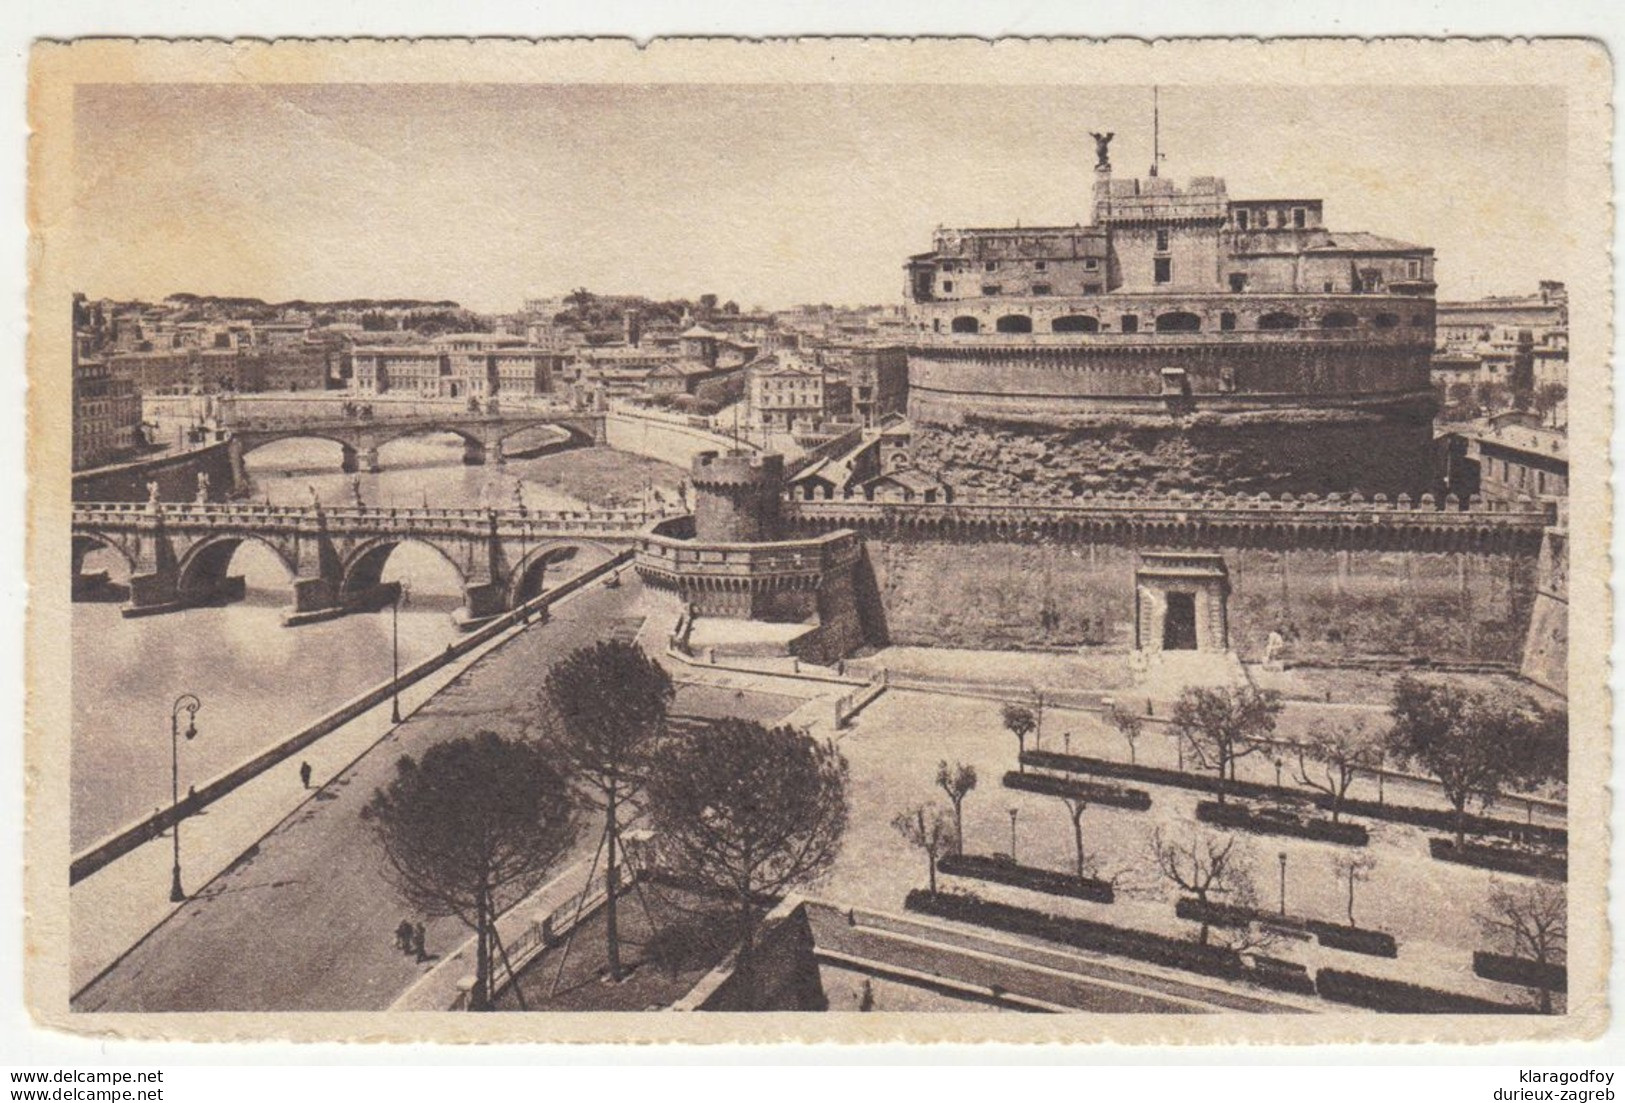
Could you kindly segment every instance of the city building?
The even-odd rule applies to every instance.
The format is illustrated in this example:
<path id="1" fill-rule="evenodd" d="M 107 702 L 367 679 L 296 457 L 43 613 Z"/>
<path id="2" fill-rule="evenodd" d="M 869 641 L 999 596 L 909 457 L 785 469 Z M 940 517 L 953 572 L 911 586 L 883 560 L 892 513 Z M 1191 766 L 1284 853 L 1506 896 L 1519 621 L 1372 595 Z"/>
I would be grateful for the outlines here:
<path id="1" fill-rule="evenodd" d="M 1332 230 L 1325 224 L 1322 200 L 1306 198 L 1233 199 L 1219 177 L 1197 177 L 1181 188 L 1166 178 L 1114 179 L 1105 136 L 1098 139 L 1091 225 L 938 230 L 931 251 L 908 258 L 908 405 L 918 465 L 949 484 L 1065 496 L 1103 488 L 1310 492 L 1420 492 L 1428 489 L 1434 395 L 1427 364 L 1434 345 L 1433 250 L 1371 233 Z M 1051 459 L 1029 479 L 1019 479 L 1007 433 L 1030 442 Z"/>
<path id="2" fill-rule="evenodd" d="M 127 456 L 143 443 L 140 431 L 142 412 L 140 395 L 128 379 L 115 373 L 107 362 L 100 358 L 76 358 L 72 368 L 73 419 L 72 424 L 72 465 L 75 470 L 99 466 Z"/>
<path id="3" fill-rule="evenodd" d="M 351 389 L 362 394 L 400 393 L 425 398 L 447 398 L 483 401 L 496 397 L 533 398 L 551 394 L 568 358 L 560 351 L 529 346 L 523 338 L 504 334 L 478 333 L 449 333 L 415 345 L 365 346 L 354 349 Z"/>
<path id="4" fill-rule="evenodd" d="M 770 356 L 760 357 L 747 368 L 747 416 L 753 426 L 764 429 L 790 431 L 798 420 L 820 420 L 826 415 L 826 383 L 824 371 L 794 354 L 786 352 Z"/>
<path id="5" fill-rule="evenodd" d="M 1539 416 L 1525 412 L 1507 412 L 1486 419 L 1465 434 L 1467 459 L 1478 462 L 1479 492 L 1487 499 L 1505 502 L 1523 502 L 1566 497 L 1568 484 L 1568 466 L 1565 431 L 1541 424 Z"/>

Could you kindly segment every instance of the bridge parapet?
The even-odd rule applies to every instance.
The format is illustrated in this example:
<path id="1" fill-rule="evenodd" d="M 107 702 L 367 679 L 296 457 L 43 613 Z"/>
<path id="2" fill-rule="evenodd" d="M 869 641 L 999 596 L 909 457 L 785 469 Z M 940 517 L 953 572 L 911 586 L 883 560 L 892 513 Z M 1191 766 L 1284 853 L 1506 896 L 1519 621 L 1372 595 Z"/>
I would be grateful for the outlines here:
<path id="1" fill-rule="evenodd" d="M 679 515 L 672 512 L 635 509 L 538 510 L 502 509 L 449 509 L 295 506 L 248 503 L 112 503 L 74 503 L 73 524 L 77 525 L 150 526 L 161 522 L 173 527 L 198 526 L 218 528 L 308 526 L 324 523 L 331 528 L 369 527 L 405 531 L 442 531 L 475 528 L 487 531 L 493 523 L 501 531 L 519 531 L 527 528 L 562 527 L 633 535 L 646 525 Z"/>
<path id="2" fill-rule="evenodd" d="M 114 503 L 76 503 L 72 522 L 76 592 L 85 556 L 96 546 L 109 547 L 122 555 L 130 568 L 130 599 L 125 615 L 148 615 L 242 596 L 242 579 L 228 574 L 235 551 L 246 540 L 257 540 L 275 552 L 292 577 L 294 600 L 285 620 L 289 624 L 306 623 L 389 603 L 396 590 L 381 577 L 386 560 L 401 543 L 416 542 L 436 548 L 460 575 L 466 604 L 455 616 L 468 627 L 499 615 L 534 596 L 558 555 L 572 546 L 610 555 L 677 516 L 659 511 L 631 510 L 532 511 L 516 509 L 374 509 L 363 507 L 279 506 L 250 503 Z"/>

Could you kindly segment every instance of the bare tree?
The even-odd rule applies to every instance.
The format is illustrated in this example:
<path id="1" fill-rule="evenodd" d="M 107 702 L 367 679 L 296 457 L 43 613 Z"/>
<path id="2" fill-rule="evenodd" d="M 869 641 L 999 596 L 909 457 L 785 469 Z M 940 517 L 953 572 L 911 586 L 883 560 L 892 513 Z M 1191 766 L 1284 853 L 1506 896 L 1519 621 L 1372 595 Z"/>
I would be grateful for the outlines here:
<path id="1" fill-rule="evenodd" d="M 1566 927 L 1567 915 L 1566 892 L 1562 886 L 1547 881 L 1510 886 L 1493 881 L 1486 906 L 1477 913 L 1476 917 L 1485 936 L 1497 940 L 1512 956 L 1530 959 L 1544 965 L 1558 965 L 1566 962 Z M 1536 986 L 1540 1011 L 1549 1015 L 1553 1009 L 1551 990 Z"/>
<path id="2" fill-rule="evenodd" d="M 570 765 L 574 779 L 589 791 L 592 802 L 603 811 L 604 823 L 607 952 L 609 975 L 618 981 L 622 976 L 617 908 L 619 884 L 618 847 L 623 805 L 635 803 L 644 785 L 647 757 L 663 730 L 674 689 L 666 671 L 634 644 L 610 639 L 577 650 L 555 664 L 547 674 L 540 704 L 543 724 L 552 748 Z"/>
<path id="3" fill-rule="evenodd" d="M 1137 761 L 1137 742 L 1143 731 L 1143 719 L 1137 714 L 1114 703 L 1107 713 L 1107 720 L 1123 738 L 1129 747 L 1131 765 Z"/>
<path id="4" fill-rule="evenodd" d="M 1246 852 L 1233 836 L 1192 830 L 1177 838 L 1168 837 L 1159 826 L 1151 837 L 1152 856 L 1162 878 L 1181 890 L 1192 894 L 1205 909 L 1216 896 L 1230 897 L 1233 902 L 1244 905 L 1254 899 Z M 1210 936 L 1210 925 L 1205 916 L 1200 922 L 1199 942 L 1208 944 Z"/>
<path id="5" fill-rule="evenodd" d="M 1025 752 L 1025 738 L 1037 728 L 1037 721 L 1032 710 L 1024 706 L 1012 703 L 1008 703 L 1003 706 L 1001 715 L 1003 724 L 1018 740 L 1018 770 L 1024 773 L 1025 765 L 1021 759 Z"/>
<path id="6" fill-rule="evenodd" d="M 848 818 L 848 765 L 832 742 L 821 742 L 791 727 L 770 728 L 744 719 L 726 718 L 706 728 L 670 734 L 657 748 L 647 782 L 647 807 L 656 836 L 656 850 L 668 871 L 699 886 L 731 897 L 738 911 L 742 946 L 749 949 L 759 913 L 790 887 L 822 876 L 836 859 Z"/>
<path id="7" fill-rule="evenodd" d="M 1237 689 L 1226 687 L 1186 687 L 1174 704 L 1172 720 L 1175 731 L 1201 765 L 1216 770 L 1218 778 L 1217 795 L 1221 803 L 1225 800 L 1227 780 L 1235 780 L 1235 761 L 1257 750 L 1273 730 L 1282 707 L 1278 693 L 1249 686 Z"/>
<path id="8" fill-rule="evenodd" d="M 1349 924 L 1357 927 L 1354 908 L 1356 883 L 1362 883 L 1368 880 L 1376 865 L 1375 857 L 1367 853 L 1333 854 L 1331 862 L 1335 874 L 1340 881 L 1346 880 L 1347 888 L 1347 912 Z"/>
<path id="9" fill-rule="evenodd" d="M 961 853 L 961 843 L 954 823 L 950 821 L 948 814 L 938 807 L 921 805 L 900 813 L 892 821 L 893 828 L 912 846 L 925 852 L 928 863 L 928 883 L 930 892 L 934 897 L 937 893 L 936 864 L 939 854 L 950 847 Z"/>
<path id="10" fill-rule="evenodd" d="M 945 759 L 939 762 L 936 784 L 946 793 L 953 807 L 954 819 L 954 842 L 956 853 L 963 853 L 963 831 L 962 804 L 968 793 L 977 787 L 978 778 L 974 765 L 956 762 L 951 768 Z"/>
<path id="11" fill-rule="evenodd" d="M 473 1010 L 488 1010 L 492 999 L 493 953 L 502 947 L 495 930 L 496 918 L 535 889 L 573 836 L 570 794 L 566 780 L 553 768 L 543 748 L 529 741 L 507 740 L 489 730 L 429 747 L 419 762 L 403 755 L 391 783 L 376 790 L 361 812 L 385 852 L 390 882 L 415 909 L 428 916 L 457 916 L 476 934 L 475 986 L 470 998 Z"/>
<path id="12" fill-rule="evenodd" d="M 1088 806 L 1086 801 L 1073 797 L 1060 797 L 1066 808 L 1072 825 L 1075 848 L 1075 872 L 1080 881 L 1086 877 L 1086 858 L 1081 823 L 1082 817 Z"/>
<path id="13" fill-rule="evenodd" d="M 1361 771 L 1380 767 L 1384 752 L 1383 734 L 1369 729 L 1362 717 L 1346 722 L 1333 721 L 1314 724 L 1297 744 L 1296 778 L 1299 783 L 1330 796 L 1333 822 L 1338 821 L 1347 792 Z"/>

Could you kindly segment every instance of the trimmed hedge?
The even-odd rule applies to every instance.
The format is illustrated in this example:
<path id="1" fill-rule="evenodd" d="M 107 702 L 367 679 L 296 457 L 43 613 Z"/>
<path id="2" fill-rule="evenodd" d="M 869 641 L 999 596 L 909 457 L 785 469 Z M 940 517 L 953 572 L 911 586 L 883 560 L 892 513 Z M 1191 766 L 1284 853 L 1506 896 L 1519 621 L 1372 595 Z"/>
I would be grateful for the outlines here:
<path id="1" fill-rule="evenodd" d="M 1386 932 L 1314 920 L 1309 920 L 1304 928 L 1314 934 L 1321 945 L 1331 948 L 1385 958 L 1397 958 L 1398 948 L 1394 936 Z"/>
<path id="2" fill-rule="evenodd" d="M 1029 750 L 1019 757 L 1024 764 L 1041 768 L 1147 782 L 1215 793 L 1219 792 L 1219 782 L 1216 773 L 1200 773 L 1118 762 L 1086 756 L 1047 751 Z M 1239 780 L 1227 781 L 1223 791 L 1228 795 L 1251 797 L 1275 796 L 1277 791 L 1274 786 Z"/>
<path id="3" fill-rule="evenodd" d="M 1020 757 L 1023 763 L 1040 768 L 1146 782 L 1214 793 L 1220 788 L 1214 774 L 1166 769 L 1048 751 L 1028 751 Z M 1341 804 L 1339 813 L 1454 832 L 1454 811 L 1347 798 Z M 1498 836 L 1561 848 L 1567 846 L 1567 829 L 1468 815 L 1462 820 L 1468 833 Z M 1273 798 L 1279 795 L 1276 786 L 1239 780 L 1225 783 L 1225 794 L 1251 798 Z M 1328 812 L 1334 803 L 1329 794 L 1292 790 Z"/>
<path id="4" fill-rule="evenodd" d="M 1099 951 L 1221 978 L 1247 979 L 1250 975 L 1238 952 L 1228 949 L 1077 918 L 1065 918 L 1029 909 L 984 900 L 965 894 L 942 892 L 934 895 L 918 889 L 908 892 L 904 906 L 907 910 L 1030 936 L 1083 949 Z"/>
<path id="5" fill-rule="evenodd" d="M 1315 983 L 1306 966 L 1295 962 L 1261 955 L 1253 955 L 1253 980 L 1272 988 L 1304 995 L 1316 995 Z"/>
<path id="6" fill-rule="evenodd" d="M 1364 800 L 1345 799 L 1341 808 L 1342 813 L 1433 829 L 1455 832 L 1456 822 L 1454 811 L 1423 808 Z M 1542 825 L 1527 824 L 1469 814 L 1463 817 L 1464 829 L 1471 834 L 1495 836 L 1565 849 L 1568 841 L 1567 829 Z M 1328 809 L 1332 802 L 1323 793 L 1315 802 Z"/>
<path id="7" fill-rule="evenodd" d="M 1195 898 L 1183 897 L 1176 902 L 1175 912 L 1179 918 L 1215 926 L 1235 928 L 1243 927 L 1254 921 L 1312 933 L 1324 947 L 1388 958 L 1397 958 L 1397 940 L 1386 932 L 1273 913 L 1219 903 L 1203 904 Z"/>
<path id="8" fill-rule="evenodd" d="M 1476 951 L 1473 956 L 1473 969 L 1475 974 L 1485 979 L 1549 991 L 1567 993 L 1566 965 L 1540 961 L 1485 951 Z"/>
<path id="9" fill-rule="evenodd" d="M 1510 848 L 1469 842 L 1459 849 L 1452 839 L 1431 838 L 1429 842 L 1430 855 L 1435 859 L 1497 871 L 1556 881 L 1567 881 L 1567 862 L 1565 856 L 1529 852 Z"/>
<path id="10" fill-rule="evenodd" d="M 1151 797 L 1147 791 L 1084 781 L 1011 771 L 1004 775 L 1003 784 L 1007 788 L 1061 797 L 1075 798 L 1093 803 L 1139 811 L 1148 810 L 1151 806 Z"/>
<path id="11" fill-rule="evenodd" d="M 1201 821 L 1261 834 L 1288 836 L 1352 846 L 1366 846 L 1370 836 L 1365 827 L 1358 824 L 1318 819 L 1299 819 L 1261 813 L 1243 806 L 1201 800 L 1197 805 L 1196 816 Z"/>
<path id="12" fill-rule="evenodd" d="M 937 870 L 944 874 L 973 877 L 1045 893 L 1109 904 L 1114 901 L 1113 886 L 1108 882 L 1093 878 L 1082 878 L 1053 870 L 1021 865 L 1009 859 L 978 855 L 946 855 L 937 860 Z"/>
<path id="13" fill-rule="evenodd" d="M 1176 903 L 1175 911 L 1178 918 L 1225 928 L 1242 928 L 1261 917 L 1255 910 L 1219 903 L 1204 904 L 1194 897 L 1180 897 Z"/>
<path id="14" fill-rule="evenodd" d="M 1329 968 L 1321 968 L 1316 975 L 1316 991 L 1321 998 L 1385 1012 L 1427 1014 L 1531 1014 L 1529 1009 L 1466 995 Z"/>

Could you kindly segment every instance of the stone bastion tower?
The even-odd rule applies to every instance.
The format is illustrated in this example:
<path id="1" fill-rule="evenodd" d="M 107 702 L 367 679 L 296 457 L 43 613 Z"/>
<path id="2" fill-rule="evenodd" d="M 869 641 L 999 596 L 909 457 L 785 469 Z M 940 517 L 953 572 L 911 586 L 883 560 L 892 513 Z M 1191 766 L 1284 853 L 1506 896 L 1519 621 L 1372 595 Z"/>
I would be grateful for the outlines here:
<path id="1" fill-rule="evenodd" d="M 916 465 L 961 491 L 1068 498 L 1086 491 L 1411 494 L 1436 492 L 1430 462 L 1434 400 L 1427 367 L 1434 340 L 1434 250 L 1366 232 L 1332 231 L 1323 222 L 1323 202 L 1312 198 L 1231 199 L 1222 178 L 1199 176 L 1180 187 L 1166 177 L 1114 179 L 1108 153 L 1109 135 L 1098 135 L 1091 225 L 939 229 L 930 250 L 908 259 L 910 413 Z"/>
<path id="2" fill-rule="evenodd" d="M 739 631 L 706 649 L 714 656 L 729 651 L 743 655 L 788 654 L 815 662 L 832 663 L 860 647 L 868 633 L 860 604 L 862 539 L 845 527 L 801 538 L 783 538 L 781 516 L 786 477 L 782 455 L 704 452 L 695 457 L 689 474 L 697 501 L 690 529 L 663 524 L 640 539 L 635 569 L 648 586 L 680 598 L 684 611 L 672 645 L 685 648 L 697 617 L 780 626 L 754 634 Z"/>

